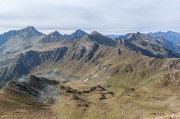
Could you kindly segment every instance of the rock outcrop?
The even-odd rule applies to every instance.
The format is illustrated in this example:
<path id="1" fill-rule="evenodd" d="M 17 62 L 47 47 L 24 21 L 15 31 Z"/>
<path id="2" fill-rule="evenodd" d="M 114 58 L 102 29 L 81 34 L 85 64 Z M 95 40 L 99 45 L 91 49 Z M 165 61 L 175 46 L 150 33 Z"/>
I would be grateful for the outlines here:
<path id="1" fill-rule="evenodd" d="M 19 93 L 22 93 L 31 96 L 33 98 L 38 100 L 38 101 L 50 103 L 56 103 L 58 97 L 60 93 L 58 91 L 55 86 L 59 84 L 59 82 L 54 80 L 49 80 L 45 78 L 41 77 L 37 77 L 33 75 L 30 76 L 20 81 L 18 80 L 13 80 L 7 83 L 5 87 L 6 90 L 15 91 Z"/>

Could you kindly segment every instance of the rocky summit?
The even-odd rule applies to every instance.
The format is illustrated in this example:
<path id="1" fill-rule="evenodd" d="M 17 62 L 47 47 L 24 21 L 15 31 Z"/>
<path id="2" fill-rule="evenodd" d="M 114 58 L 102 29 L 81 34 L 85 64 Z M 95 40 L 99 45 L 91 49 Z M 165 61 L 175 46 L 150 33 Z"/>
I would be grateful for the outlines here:
<path id="1" fill-rule="evenodd" d="M 179 45 L 162 36 L 155 36 L 152 34 L 144 34 L 139 32 L 135 33 L 129 33 L 125 35 L 118 35 L 112 39 L 96 31 L 89 34 L 81 30 L 76 30 L 70 35 L 58 33 L 58 30 L 46 35 L 40 32 L 33 27 L 30 26 L 20 30 L 13 30 L 0 35 L 0 110 L 0 118 L 5 119 L 17 119 L 21 118 L 26 119 L 98 119 L 149 119 L 160 118 L 165 119 L 180 118 L 180 86 L 180 60 Z"/>

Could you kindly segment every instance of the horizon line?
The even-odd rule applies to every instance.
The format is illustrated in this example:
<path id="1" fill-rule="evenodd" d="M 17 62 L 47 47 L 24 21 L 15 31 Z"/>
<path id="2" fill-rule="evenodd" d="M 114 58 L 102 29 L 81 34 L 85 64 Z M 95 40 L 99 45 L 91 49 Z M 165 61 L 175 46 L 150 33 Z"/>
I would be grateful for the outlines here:
<path id="1" fill-rule="evenodd" d="M 112 28 L 106 29 L 95 28 L 95 30 L 87 30 L 89 29 L 84 30 L 80 28 L 74 29 L 55 29 L 57 28 L 51 29 L 40 29 L 36 27 L 32 26 L 26 26 L 28 27 L 18 28 L 20 27 L 16 28 L 12 27 L 13 28 L 0 28 L 0 35 L 1 35 L 10 31 L 14 30 L 16 31 L 24 29 L 29 27 L 33 27 L 34 28 L 38 31 L 46 35 L 47 35 L 55 31 L 57 31 L 63 35 L 69 35 L 73 33 L 78 30 L 81 30 L 89 34 L 93 32 L 94 31 L 96 31 L 104 35 L 122 35 L 130 33 L 138 33 L 136 32 L 145 33 L 150 33 L 165 32 L 173 32 L 180 33 L 180 32 L 173 30 L 147 30 L 149 31 L 143 30 L 133 30 L 133 29 L 130 31 L 131 30 L 127 30 L 124 28 L 125 29 L 124 32 L 122 28 L 118 29 L 117 28 L 113 29 Z M 107 33 L 109 32 L 105 30 L 116 30 L 116 33 L 111 32 Z M 104 30 L 105 32 L 102 31 Z"/>

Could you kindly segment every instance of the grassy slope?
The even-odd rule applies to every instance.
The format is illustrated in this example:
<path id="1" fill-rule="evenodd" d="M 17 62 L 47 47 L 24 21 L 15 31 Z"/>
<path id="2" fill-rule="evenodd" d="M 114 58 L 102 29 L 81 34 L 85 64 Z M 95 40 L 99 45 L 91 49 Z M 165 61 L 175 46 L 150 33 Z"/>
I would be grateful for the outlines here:
<path id="1" fill-rule="evenodd" d="M 117 88 L 111 87 L 104 91 L 98 91 L 98 90 L 83 94 L 74 94 L 68 93 L 59 97 L 58 102 L 57 104 L 53 106 L 53 108 L 57 113 L 59 118 L 68 119 L 121 119 L 126 118 L 131 119 L 140 118 L 144 119 L 145 118 L 152 119 L 156 117 L 161 117 L 161 116 L 169 118 L 173 113 L 179 113 L 179 109 L 180 103 L 179 98 L 172 97 L 172 95 L 170 96 L 158 95 L 159 96 L 141 90 L 135 89 L 135 91 L 127 90 L 126 90 L 122 88 Z M 66 85 L 80 91 L 87 90 L 92 86 L 83 84 L 79 82 L 78 83 L 74 82 L 75 83 L 70 83 Z M 116 95 L 112 95 L 106 92 L 110 92 L 112 91 Z M 103 94 L 105 94 L 105 98 L 101 99 Z M 80 99 L 73 98 L 76 97 L 76 96 L 80 98 Z"/>

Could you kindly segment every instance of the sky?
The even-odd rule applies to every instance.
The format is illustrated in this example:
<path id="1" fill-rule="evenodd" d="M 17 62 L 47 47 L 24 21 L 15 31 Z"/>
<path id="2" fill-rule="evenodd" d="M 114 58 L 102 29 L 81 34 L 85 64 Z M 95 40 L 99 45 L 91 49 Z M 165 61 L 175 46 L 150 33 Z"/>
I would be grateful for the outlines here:
<path id="1" fill-rule="evenodd" d="M 68 34 L 73 32 L 74 30 L 81 29 L 87 32 L 97 31 L 102 33 L 106 35 L 109 34 L 122 34 L 132 32 L 144 32 L 167 31 L 175 31 L 180 32 L 180 0 L 0 0 L 0 33 L 2 33 L 10 30 L 14 30 L 21 29 L 28 26 L 34 26 L 38 30 L 44 33 L 49 33 L 56 30 L 63 34 L 65 33 Z"/>

